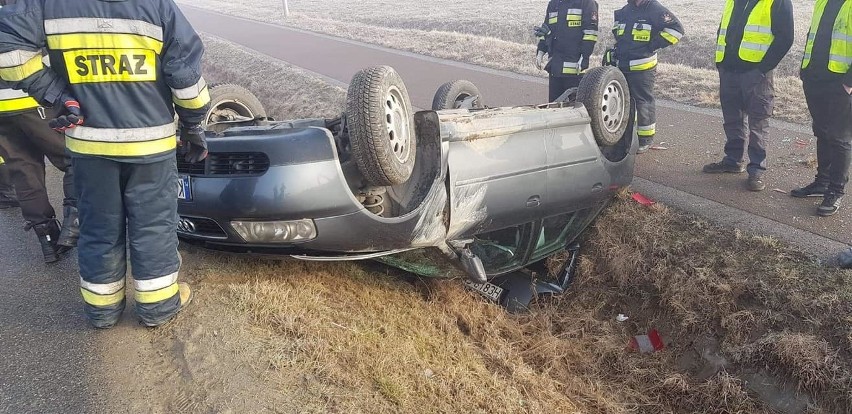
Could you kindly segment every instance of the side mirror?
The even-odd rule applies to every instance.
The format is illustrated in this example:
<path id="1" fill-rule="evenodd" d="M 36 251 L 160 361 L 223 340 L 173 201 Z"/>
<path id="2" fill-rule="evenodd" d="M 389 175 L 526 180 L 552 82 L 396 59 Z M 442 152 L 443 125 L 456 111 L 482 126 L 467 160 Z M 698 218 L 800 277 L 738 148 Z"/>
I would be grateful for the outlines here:
<path id="1" fill-rule="evenodd" d="M 468 247 L 465 247 L 460 250 L 459 260 L 463 269 L 467 274 L 470 280 L 477 283 L 483 283 L 487 281 L 487 278 L 483 263 L 480 258 L 473 253 Z"/>

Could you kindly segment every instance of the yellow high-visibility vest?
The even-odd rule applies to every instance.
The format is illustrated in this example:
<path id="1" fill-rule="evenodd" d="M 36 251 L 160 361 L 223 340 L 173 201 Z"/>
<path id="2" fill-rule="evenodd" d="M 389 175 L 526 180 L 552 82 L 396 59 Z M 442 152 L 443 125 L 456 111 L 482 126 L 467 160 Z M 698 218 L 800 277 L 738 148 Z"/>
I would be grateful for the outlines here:
<path id="1" fill-rule="evenodd" d="M 775 0 L 757 0 L 757 3 L 750 13 L 744 28 L 743 37 L 738 52 L 739 58 L 747 62 L 758 63 L 762 61 L 774 40 L 774 36 L 772 32 L 772 24 L 771 11 Z M 726 35 L 735 4 L 734 0 L 727 0 L 721 23 L 717 40 L 716 63 L 722 62 L 725 56 L 727 42 Z"/>
<path id="2" fill-rule="evenodd" d="M 831 44 L 829 52 L 828 69 L 832 72 L 837 73 L 846 73 L 852 64 L 852 14 L 852 0 L 846 0 L 841 8 L 832 26 L 831 40 Z M 810 64 L 814 43 L 828 0 L 817 0 L 815 6 L 814 12 L 810 29 L 808 35 L 802 63 L 802 68 L 807 68 Z"/>

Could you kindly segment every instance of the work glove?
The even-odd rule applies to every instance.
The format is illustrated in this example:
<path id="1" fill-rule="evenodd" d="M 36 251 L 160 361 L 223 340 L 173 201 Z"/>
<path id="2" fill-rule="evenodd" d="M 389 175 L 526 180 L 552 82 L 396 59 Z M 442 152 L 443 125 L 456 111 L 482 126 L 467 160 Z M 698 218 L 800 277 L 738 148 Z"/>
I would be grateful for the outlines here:
<path id="1" fill-rule="evenodd" d="M 550 58 L 548 54 L 544 52 L 538 50 L 535 61 L 535 65 L 537 69 L 542 70 L 546 67 L 550 60 Z"/>
<path id="2" fill-rule="evenodd" d="M 182 148 L 182 153 L 185 154 L 185 160 L 190 163 L 196 163 L 202 161 L 207 157 L 208 153 L 204 130 L 202 126 L 200 125 L 187 126 L 181 125 L 180 130 L 180 141 Z"/>
<path id="3" fill-rule="evenodd" d="M 551 31 L 548 25 L 542 25 L 542 26 L 538 26 L 534 28 L 534 36 L 536 36 L 539 40 L 543 40 L 543 39 L 551 34 Z"/>
<path id="4" fill-rule="evenodd" d="M 616 49 L 614 48 L 610 48 L 605 51 L 602 58 L 601 66 L 617 66 Z"/>
<path id="5" fill-rule="evenodd" d="M 48 123 L 51 128 L 59 132 L 63 132 L 68 129 L 74 128 L 79 125 L 83 125 L 84 119 L 79 102 L 67 92 L 63 92 L 57 100 L 56 103 L 62 106 L 60 110 L 59 110 L 56 118 L 50 120 Z"/>

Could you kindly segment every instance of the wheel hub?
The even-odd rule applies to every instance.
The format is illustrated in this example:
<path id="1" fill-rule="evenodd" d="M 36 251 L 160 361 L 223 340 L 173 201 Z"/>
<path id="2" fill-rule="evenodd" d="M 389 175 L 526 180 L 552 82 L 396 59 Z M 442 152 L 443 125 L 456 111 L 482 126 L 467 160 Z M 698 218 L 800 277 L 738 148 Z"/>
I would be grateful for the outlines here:
<path id="1" fill-rule="evenodd" d="M 611 81 L 605 86 L 600 109 L 602 112 L 602 118 L 604 126 L 608 132 L 614 133 L 618 131 L 625 117 L 625 95 L 621 84 L 617 81 Z"/>
<path id="2" fill-rule="evenodd" d="M 388 143 L 396 159 L 401 163 L 405 163 L 408 159 L 410 155 L 410 151 L 409 138 L 411 134 L 407 115 L 408 111 L 402 98 L 402 94 L 397 87 L 391 87 L 388 92 L 385 99 L 385 119 L 387 130 Z"/>

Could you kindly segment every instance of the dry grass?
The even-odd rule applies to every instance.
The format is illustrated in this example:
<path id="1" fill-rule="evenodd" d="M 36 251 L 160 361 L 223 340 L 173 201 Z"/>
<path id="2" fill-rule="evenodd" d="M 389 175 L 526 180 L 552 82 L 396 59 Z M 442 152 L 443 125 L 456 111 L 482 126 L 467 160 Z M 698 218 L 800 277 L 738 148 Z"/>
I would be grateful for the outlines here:
<path id="1" fill-rule="evenodd" d="M 849 316 L 852 312 L 852 273 L 826 270 L 773 241 L 718 228 L 665 209 L 647 210 L 627 200 L 618 200 L 587 234 L 577 281 L 568 294 L 540 304 L 529 315 L 513 316 L 465 291 L 457 281 L 421 280 L 382 268 L 351 263 L 329 264 L 260 261 L 207 254 L 186 254 L 196 284 L 222 294 L 226 312 L 245 316 L 253 329 L 231 339 L 228 331 L 219 333 L 227 341 L 249 341 L 261 348 L 251 366 L 271 395 L 287 394 L 292 404 L 277 408 L 282 412 L 489 412 L 576 412 L 589 413 L 668 412 L 769 412 L 769 406 L 754 395 L 740 375 L 767 368 L 778 383 L 789 383 L 815 398 L 817 412 L 843 412 L 852 408 L 852 343 Z M 667 349 L 654 355 L 641 355 L 625 350 L 629 337 L 656 327 L 666 340 Z M 702 353 L 717 353 L 730 362 L 709 371 Z M 613 320 L 621 312 L 631 317 L 625 324 Z"/>
<path id="2" fill-rule="evenodd" d="M 450 0 L 388 2 L 381 0 L 346 1 L 342 0 L 290 0 L 291 18 L 284 19 L 280 0 L 252 0 L 236 3 L 219 0 L 180 0 L 184 3 L 257 20 L 302 28 L 418 53 L 531 75 L 543 76 L 532 65 L 534 51 L 531 27 L 541 22 L 547 1 L 529 2 L 517 0 L 504 0 L 469 2 Z M 724 2 L 701 2 L 694 0 L 678 0 L 664 2 L 684 23 L 687 33 L 680 45 L 661 51 L 661 58 L 666 64 L 660 66 L 657 91 L 660 97 L 701 106 L 718 107 L 718 80 L 712 59 L 715 46 L 715 35 Z M 801 0 L 793 0 L 796 17 L 797 40 L 791 51 L 779 67 L 777 75 L 777 114 L 779 118 L 802 123 L 810 122 L 797 74 L 813 2 Z M 612 21 L 612 11 L 622 3 L 600 2 L 602 41 L 597 47 L 598 54 L 613 41 L 608 34 Z"/>
<path id="3" fill-rule="evenodd" d="M 266 261 L 184 250 L 184 274 L 200 294 L 198 305 L 161 334 L 161 341 L 175 335 L 180 361 L 192 373 L 189 396 L 180 393 L 175 407 L 196 406 L 219 412 L 450 412 L 557 412 L 612 413 L 701 412 L 758 413 L 771 411 L 772 397 L 759 397 L 743 378 L 756 371 L 767 371 L 772 382 L 791 385 L 814 399 L 814 412 L 850 412 L 852 401 L 852 272 L 826 269 L 772 239 L 718 227 L 662 207 L 647 209 L 620 197 L 585 236 L 577 280 L 569 293 L 540 304 L 528 315 L 512 316 L 466 291 L 458 281 L 422 280 L 377 266 L 352 263 L 324 264 Z M 286 103 L 272 103 L 269 111 L 282 118 L 301 116 L 317 90 L 326 95 L 328 105 L 311 109 L 320 114 L 336 114 L 344 92 L 280 63 L 270 67 L 263 56 L 250 54 L 210 37 L 204 40 L 216 43 L 223 56 L 208 56 L 205 75 L 212 82 L 235 81 L 234 63 L 253 68 L 249 87 L 268 100 L 286 95 Z M 629 337 L 657 328 L 666 342 L 666 350 L 649 356 L 626 351 Z M 623 324 L 613 320 L 621 312 L 631 318 Z M 199 337 L 211 346 L 198 346 Z"/>
<path id="4" fill-rule="evenodd" d="M 205 77 L 212 83 L 233 83 L 247 88 L 255 94 L 264 105 L 268 115 L 276 119 L 291 119 L 317 117 L 330 117 L 339 116 L 345 104 L 345 90 L 327 83 L 299 69 L 260 54 L 208 35 L 201 35 L 207 47 L 203 67 Z"/>

